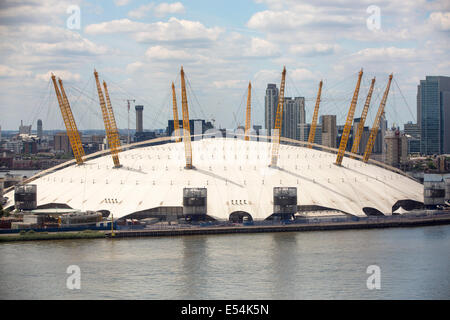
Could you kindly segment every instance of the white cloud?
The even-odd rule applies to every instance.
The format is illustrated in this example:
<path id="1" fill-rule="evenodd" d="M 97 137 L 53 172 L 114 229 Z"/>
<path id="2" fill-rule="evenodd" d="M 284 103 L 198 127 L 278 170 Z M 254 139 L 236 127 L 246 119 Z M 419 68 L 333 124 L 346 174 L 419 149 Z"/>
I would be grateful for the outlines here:
<path id="1" fill-rule="evenodd" d="M 190 60 L 194 58 L 194 56 L 186 51 L 184 50 L 179 50 L 171 49 L 160 46 L 155 46 L 148 48 L 148 49 L 145 54 L 146 57 L 150 59 L 157 60 Z"/>
<path id="2" fill-rule="evenodd" d="M 99 46 L 88 40 L 80 37 L 76 40 L 71 40 L 58 42 L 54 43 L 38 42 L 27 42 L 22 45 L 25 51 L 31 54 L 61 55 L 101 55 L 106 53 L 110 50 L 103 46 Z"/>
<path id="3" fill-rule="evenodd" d="M 198 21 L 180 20 L 172 16 L 167 22 L 144 23 L 133 21 L 126 19 L 114 20 L 97 24 L 88 25 L 85 29 L 85 33 L 96 35 L 100 34 L 121 33 L 132 33 L 135 40 L 139 42 L 150 42 L 154 41 L 169 42 L 173 42 L 189 40 L 211 41 L 215 41 L 224 30 L 218 27 L 208 28 Z"/>
<path id="4" fill-rule="evenodd" d="M 254 74 L 252 84 L 256 87 L 263 87 L 268 83 L 279 83 L 281 79 L 281 69 L 279 70 L 272 70 L 262 69 Z"/>
<path id="5" fill-rule="evenodd" d="M 160 18 L 170 14 L 180 14 L 185 12 L 185 9 L 182 3 L 178 2 L 174 3 L 161 3 L 157 5 L 154 3 L 149 3 L 141 6 L 129 12 L 128 15 L 131 18 L 137 19 L 141 19 L 145 17 L 152 11 L 154 16 Z"/>
<path id="6" fill-rule="evenodd" d="M 303 68 L 299 68 L 295 69 L 291 70 L 293 71 L 289 71 L 291 75 L 294 80 L 302 81 L 307 80 L 312 80 L 317 78 L 314 74 L 314 73 L 307 69 Z"/>
<path id="7" fill-rule="evenodd" d="M 381 8 L 381 30 L 372 31 L 367 28 L 366 23 L 370 15 L 366 10 L 369 6 L 374 4 L 372 0 L 357 1 L 345 0 L 332 1 L 328 0 L 318 0 L 307 4 L 303 2 L 292 0 L 281 0 L 277 1 L 265 0 L 260 2 L 267 3 L 268 9 L 254 13 L 247 22 L 247 26 L 251 29 L 266 33 L 266 39 L 274 42 L 287 43 L 309 42 L 328 43 L 332 44 L 341 39 L 365 42 L 392 42 L 404 40 L 415 40 L 430 31 L 425 27 L 423 15 L 430 3 L 425 0 L 410 1 L 404 0 L 395 1 L 385 0 L 380 0 L 375 4 Z M 443 7 L 444 4 L 436 5 L 443 0 L 433 2 L 435 7 Z"/>
<path id="8" fill-rule="evenodd" d="M 48 0 L 44 1 L 38 0 L 2 0 L 2 3 L 0 7 L 0 24 L 5 25 L 14 25 L 40 23 L 48 23 L 52 22 L 57 23 L 61 23 L 65 20 L 61 19 L 67 17 L 66 11 L 69 6 L 74 5 L 80 5 L 81 0 Z"/>
<path id="9" fill-rule="evenodd" d="M 262 31 L 273 32 L 295 30 L 302 27 L 309 26 L 323 26 L 334 27 L 338 26 L 346 28 L 357 23 L 365 20 L 363 16 L 359 16 L 345 15 L 344 12 L 335 13 L 335 10 L 328 10 L 319 6 L 300 4 L 286 10 L 267 10 L 255 13 L 249 20 L 247 24 L 249 28 Z"/>
<path id="10" fill-rule="evenodd" d="M 100 23 L 96 24 L 92 24 L 85 27 L 85 33 L 94 35 L 114 33 L 121 33 L 136 32 L 148 26 L 147 24 L 139 22 L 132 21 L 128 19 L 121 19 L 115 20 Z"/>
<path id="11" fill-rule="evenodd" d="M 52 72 L 56 77 L 57 79 L 60 78 L 64 81 L 80 81 L 81 77 L 80 74 L 76 73 L 72 73 L 71 71 L 65 70 L 52 70 L 45 73 L 39 74 L 38 74 L 34 77 L 38 80 L 41 80 L 47 82 L 48 82 L 51 77 Z"/>
<path id="12" fill-rule="evenodd" d="M 367 63 L 371 62 L 402 61 L 413 59 L 417 57 L 417 53 L 415 49 L 404 48 L 390 47 L 383 47 L 381 48 L 368 48 L 360 50 L 350 56 L 350 60 L 356 62 Z"/>
<path id="13" fill-rule="evenodd" d="M 275 45 L 272 43 L 264 39 L 256 38 L 252 38 L 251 40 L 250 47 L 245 49 L 244 52 L 244 56 L 251 57 L 271 57 L 276 56 L 280 54 L 279 48 Z"/>
<path id="14" fill-rule="evenodd" d="M 117 5 L 115 6 L 123 6 L 127 5 L 132 1 L 130 0 L 116 0 L 113 2 Z"/>
<path id="15" fill-rule="evenodd" d="M 25 70 L 15 69 L 5 65 L 0 65 L 0 77 L 5 78 L 24 77 L 28 77 L 32 76 L 32 72 L 27 70 Z"/>
<path id="16" fill-rule="evenodd" d="M 170 3 L 172 4 L 166 3 L 162 3 L 156 6 L 154 10 L 154 13 L 156 17 L 163 17 L 169 14 L 180 14 L 185 12 L 185 8 L 181 2 L 177 2 L 175 3 Z"/>
<path id="17" fill-rule="evenodd" d="M 300 27 L 303 22 L 296 17 L 295 13 L 288 11 L 275 11 L 265 10 L 267 11 L 258 12 L 251 17 L 247 24 L 248 27 L 252 29 L 256 29 L 265 31 L 269 30 L 273 30 L 292 29 L 298 27 Z"/>
<path id="18" fill-rule="evenodd" d="M 167 22 L 159 22 L 152 24 L 146 29 L 147 31 L 138 32 L 135 39 L 139 42 L 160 41 L 172 41 L 195 40 L 215 41 L 224 30 L 218 27 L 210 28 L 205 27 L 202 23 L 196 21 L 182 20 L 173 17 Z"/>
<path id="19" fill-rule="evenodd" d="M 135 62 L 134 62 L 127 65 L 126 69 L 127 73 L 134 73 L 141 69 L 145 67 L 144 63 L 139 61 Z"/>
<path id="20" fill-rule="evenodd" d="M 430 14 L 429 21 L 431 24 L 439 30 L 445 31 L 449 31 L 450 29 L 450 12 L 434 12 Z"/>
<path id="21" fill-rule="evenodd" d="M 148 13 L 154 6 L 154 3 L 148 3 L 150 4 L 143 5 L 137 8 L 138 9 L 131 10 L 128 14 L 129 17 L 136 19 L 141 19 L 145 17 Z"/>
<path id="22" fill-rule="evenodd" d="M 222 80 L 220 81 L 213 81 L 213 83 L 212 83 L 215 88 L 222 89 L 226 88 L 228 89 L 245 88 L 247 82 L 244 80 Z"/>
<path id="23" fill-rule="evenodd" d="M 340 46 L 336 44 L 324 43 L 313 43 L 311 44 L 300 44 L 292 45 L 290 48 L 290 52 L 297 55 L 305 56 L 328 55 L 335 54 L 340 48 Z"/>

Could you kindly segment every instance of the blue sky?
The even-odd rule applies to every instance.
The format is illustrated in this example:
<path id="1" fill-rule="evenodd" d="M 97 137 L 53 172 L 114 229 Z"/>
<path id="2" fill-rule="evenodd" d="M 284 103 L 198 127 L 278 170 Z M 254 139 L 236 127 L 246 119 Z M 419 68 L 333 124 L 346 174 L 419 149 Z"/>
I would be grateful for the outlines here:
<path id="1" fill-rule="evenodd" d="M 377 79 L 373 103 L 369 112 L 369 125 L 373 119 L 389 74 L 393 71 L 395 80 L 386 109 L 388 121 L 399 125 L 416 119 L 416 90 L 418 82 L 427 75 L 450 75 L 449 51 L 450 47 L 450 3 L 444 0 L 388 1 L 319 0 L 311 2 L 291 0 L 219 1 L 149 1 L 127 0 L 104 1 L 72 0 L 2 0 L 0 5 L 0 126 L 5 130 L 18 128 L 21 119 L 35 128 L 37 119 L 43 119 L 45 129 L 63 129 L 63 124 L 49 80 L 50 71 L 63 79 L 79 129 L 103 128 L 92 74 L 94 67 L 108 84 L 119 128 L 127 127 L 126 99 L 131 98 L 144 105 L 144 129 L 164 128 L 171 115 L 170 84 L 174 81 L 179 95 L 179 69 L 183 64 L 190 84 L 188 92 L 192 117 L 215 119 L 218 126 L 232 128 L 244 122 L 245 97 L 248 80 L 253 84 L 253 124 L 264 124 L 264 91 L 268 82 L 279 84 L 282 67 L 286 65 L 288 77 L 286 88 L 288 96 L 305 96 L 307 121 L 311 119 L 318 82 L 324 80 L 323 100 L 319 114 L 337 114 L 338 123 L 344 122 L 355 85 L 358 71 L 364 67 L 364 75 L 356 115 L 360 112 L 372 76 Z M 81 15 L 80 29 L 69 29 L 66 22 L 70 15 L 66 10 L 72 5 L 79 6 Z M 371 14 L 367 10 L 372 5 L 380 10 L 380 28 L 368 28 L 367 21 Z M 134 112 L 131 113 L 131 127 L 134 127 Z"/>

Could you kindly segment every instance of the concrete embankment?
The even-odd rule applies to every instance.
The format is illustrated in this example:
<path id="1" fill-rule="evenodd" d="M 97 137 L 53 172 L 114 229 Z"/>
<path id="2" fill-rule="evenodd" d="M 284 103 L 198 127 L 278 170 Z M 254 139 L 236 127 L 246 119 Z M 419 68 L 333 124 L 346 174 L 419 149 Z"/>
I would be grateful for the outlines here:
<path id="1" fill-rule="evenodd" d="M 334 222 L 326 222 L 300 223 L 280 225 L 264 225 L 242 226 L 224 226 L 192 227 L 181 228 L 179 227 L 159 229 L 148 229 L 127 231 L 123 230 L 114 231 L 113 236 L 110 231 L 105 233 L 106 237 L 124 238 L 133 237 L 150 237 L 171 236 L 217 234 L 246 233 L 277 232 L 310 231 L 338 230 L 353 229 L 365 229 L 380 228 L 425 226 L 450 224 L 450 214 L 445 214 L 416 217 L 400 217 L 396 218 L 392 217 L 386 218 L 382 217 L 375 219 L 371 219 L 356 221 Z"/>
<path id="2" fill-rule="evenodd" d="M 79 239 L 86 239 L 105 238 L 105 233 L 101 231 L 85 230 L 86 231 L 72 232 L 38 232 L 30 231 L 17 234 L 4 234 L 0 236 L 0 242 L 25 241 L 48 240 L 56 240 Z"/>

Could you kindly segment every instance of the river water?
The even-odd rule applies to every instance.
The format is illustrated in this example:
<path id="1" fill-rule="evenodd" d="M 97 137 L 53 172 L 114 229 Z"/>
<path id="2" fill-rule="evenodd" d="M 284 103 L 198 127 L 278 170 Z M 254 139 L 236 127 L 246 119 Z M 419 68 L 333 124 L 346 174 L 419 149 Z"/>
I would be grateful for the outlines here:
<path id="1" fill-rule="evenodd" d="M 7 299 L 450 299 L 450 225 L 428 227 L 333 231 L 193 236 L 129 239 L 102 239 L 0 243 L 0 299 Z M 68 289 L 66 284 L 69 274 L 65 272 L 70 264 L 80 267 L 80 289 Z M 380 289 L 369 290 L 366 283 L 371 274 L 366 272 L 369 265 L 377 265 L 380 269 Z"/>

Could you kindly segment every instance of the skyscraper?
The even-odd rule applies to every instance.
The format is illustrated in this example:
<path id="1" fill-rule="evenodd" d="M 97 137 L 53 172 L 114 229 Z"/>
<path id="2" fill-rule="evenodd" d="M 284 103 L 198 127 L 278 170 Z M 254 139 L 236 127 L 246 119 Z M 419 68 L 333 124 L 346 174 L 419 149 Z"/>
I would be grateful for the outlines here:
<path id="1" fill-rule="evenodd" d="M 404 124 L 404 133 L 408 140 L 408 153 L 420 153 L 420 128 L 418 124 L 415 124 L 411 122 L 407 122 L 409 123 Z"/>
<path id="2" fill-rule="evenodd" d="M 275 124 L 276 111 L 278 102 L 278 89 L 275 84 L 268 84 L 267 86 L 265 98 L 265 128 L 267 131 L 267 136 L 271 136 L 272 132 L 272 128 L 274 128 Z"/>
<path id="3" fill-rule="evenodd" d="M 37 136 L 42 139 L 43 133 L 43 124 L 41 119 L 38 119 L 37 124 Z"/>
<path id="4" fill-rule="evenodd" d="M 403 136 L 398 129 L 393 128 L 392 130 L 386 132 L 385 138 L 386 146 L 386 158 L 385 163 L 392 166 L 397 167 L 401 164 L 406 162 L 407 158 L 408 149 L 407 138 L 404 134 Z"/>
<path id="5" fill-rule="evenodd" d="M 438 76 L 426 76 L 426 80 L 421 80 L 418 86 L 417 97 L 417 117 L 421 135 L 420 152 L 427 155 L 434 154 L 450 153 L 450 77 Z"/>
<path id="6" fill-rule="evenodd" d="M 54 141 L 54 150 L 57 152 L 62 152 L 67 154 L 72 152 L 69 137 L 66 132 L 57 132 L 59 133 L 55 134 L 53 139 Z"/>
<path id="7" fill-rule="evenodd" d="M 320 117 L 321 129 L 322 145 L 329 147 L 336 148 L 337 127 L 336 124 L 336 115 L 322 115 Z"/>
<path id="8" fill-rule="evenodd" d="M 281 136 L 288 138 L 300 140 L 300 125 L 305 123 L 305 101 L 304 97 L 285 97 L 284 99 L 283 114 Z M 270 136 L 273 134 L 273 129 L 275 126 L 276 114 L 278 105 L 279 91 L 275 84 L 268 84 L 267 86 L 265 98 L 265 128 L 267 131 L 267 135 Z"/>
<path id="9" fill-rule="evenodd" d="M 307 142 L 308 141 L 311 128 L 311 124 L 309 123 L 301 123 L 299 126 L 300 135 L 298 140 Z M 322 145 L 322 125 L 317 125 L 316 128 L 315 132 L 314 141 L 313 143 L 320 145 Z"/>
<path id="10" fill-rule="evenodd" d="M 363 129 L 360 140 L 357 153 L 361 155 L 364 154 L 366 146 L 368 142 L 370 134 L 369 126 L 365 126 Z M 361 118 L 355 118 L 353 123 L 352 134 L 352 138 L 356 140 L 356 137 Z M 353 147 L 353 142 L 352 145 Z"/>
<path id="11" fill-rule="evenodd" d="M 377 133 L 376 139 L 373 147 L 372 154 L 380 154 L 384 155 L 386 154 L 386 150 L 385 135 L 388 127 L 388 123 L 385 116 L 385 113 L 383 113 L 380 119 L 379 129 Z M 364 150 L 366 146 L 365 144 L 364 148 Z"/>
<path id="12" fill-rule="evenodd" d="M 300 138 L 300 124 L 305 123 L 305 101 L 304 97 L 297 97 L 293 98 L 289 97 L 285 97 L 284 102 L 283 118 L 281 134 L 284 137 L 299 140 Z"/>

